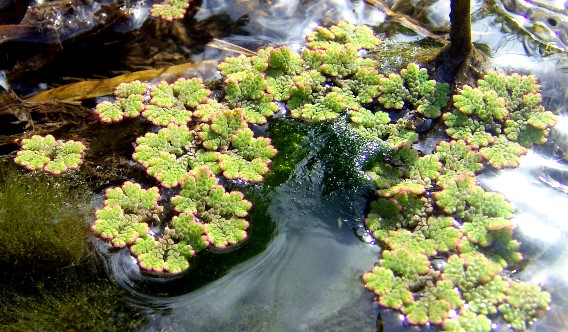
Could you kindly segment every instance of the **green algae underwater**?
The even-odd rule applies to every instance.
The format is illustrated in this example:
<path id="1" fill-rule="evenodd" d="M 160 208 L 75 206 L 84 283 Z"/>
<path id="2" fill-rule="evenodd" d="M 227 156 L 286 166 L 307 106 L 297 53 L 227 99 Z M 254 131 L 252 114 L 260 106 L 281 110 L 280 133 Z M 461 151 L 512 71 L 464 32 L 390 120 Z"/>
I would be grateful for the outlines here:
<path id="1" fill-rule="evenodd" d="M 12 164 L 9 159 L 2 159 L 0 170 L 0 267 L 0 325 L 4 331 L 47 331 L 130 330 L 145 320 L 135 309 L 125 306 L 124 292 L 109 280 L 93 248 L 87 241 L 90 233 L 89 222 L 92 217 L 91 192 L 86 184 L 69 177 L 55 177 L 44 174 L 31 174 Z"/>

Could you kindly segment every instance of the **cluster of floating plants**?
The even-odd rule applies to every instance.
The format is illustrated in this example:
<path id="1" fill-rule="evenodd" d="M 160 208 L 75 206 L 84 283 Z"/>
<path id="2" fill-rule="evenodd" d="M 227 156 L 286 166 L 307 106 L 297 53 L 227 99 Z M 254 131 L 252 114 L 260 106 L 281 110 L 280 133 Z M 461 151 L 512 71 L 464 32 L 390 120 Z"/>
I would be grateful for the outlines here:
<path id="1" fill-rule="evenodd" d="M 361 56 L 364 51 L 380 44 L 369 29 L 342 23 L 330 28 L 320 28 L 308 36 L 306 48 L 298 55 L 285 48 L 260 50 L 257 56 L 228 58 L 219 68 L 235 87 L 242 81 L 256 93 L 234 99 L 247 100 L 247 104 L 234 104 L 240 107 L 255 106 L 250 110 L 270 115 L 275 110 L 274 101 L 284 104 L 291 117 L 313 122 L 332 120 L 344 115 L 354 130 L 362 137 L 385 143 L 393 149 L 386 161 L 379 161 L 372 166 L 368 173 L 375 182 L 378 199 L 372 202 L 367 225 L 384 249 L 377 267 L 362 277 L 366 286 L 374 291 L 383 307 L 402 311 L 409 324 L 420 325 L 431 324 L 442 325 L 447 330 L 491 330 L 490 319 L 499 314 L 515 329 L 524 330 L 550 303 L 550 295 L 537 286 L 519 282 L 508 275 L 522 259 L 519 249 L 520 243 L 513 238 L 513 207 L 500 194 L 488 192 L 478 185 L 475 177 L 486 164 L 498 169 L 517 166 L 520 156 L 535 143 L 544 143 L 550 127 L 556 123 L 556 117 L 541 106 L 540 88 L 533 76 L 489 74 L 474 87 L 465 86 L 453 98 L 454 110 L 443 112 L 449 101 L 449 86 L 430 80 L 427 70 L 411 63 L 398 74 L 382 74 L 373 60 Z M 422 117 L 425 121 L 442 117 L 449 140 L 440 142 L 433 153 L 424 154 L 411 147 L 420 138 L 411 117 Z M 515 292 L 529 292 L 531 297 L 516 296 Z"/>
<path id="2" fill-rule="evenodd" d="M 42 136 L 35 135 L 30 138 L 22 140 L 22 148 L 16 155 L 15 162 L 33 171 L 39 170 L 58 175 L 69 170 L 77 169 L 81 165 L 86 147 L 83 143 L 71 140 L 67 141 L 61 140 L 57 140 L 51 135 Z"/>
<path id="3" fill-rule="evenodd" d="M 374 182 L 378 199 L 371 202 L 366 224 L 383 250 L 377 266 L 362 277 L 367 288 L 375 293 L 381 306 L 402 312 L 410 325 L 435 324 L 449 331 L 491 331 L 491 320 L 499 315 L 515 330 L 525 330 L 548 306 L 551 296 L 536 285 L 521 282 L 511 277 L 511 273 L 522 259 L 519 242 L 512 237 L 514 207 L 500 194 L 485 191 L 477 182 L 476 176 L 487 164 L 496 169 L 518 166 L 520 157 L 535 143 L 545 143 L 550 127 L 557 122 L 557 117 L 542 108 L 540 90 L 534 76 L 507 75 L 488 73 L 476 88 L 465 86 L 453 98 L 454 109 L 444 113 L 442 117 L 449 139 L 440 142 L 432 153 L 426 154 L 418 151 L 412 147 L 413 140 L 392 140 L 389 132 L 383 128 L 390 123 L 382 110 L 367 113 L 369 117 L 378 113 L 381 120 L 374 123 L 355 120 L 357 131 L 364 137 L 377 139 L 395 148 L 385 161 L 376 161 L 367 172 Z M 408 71 L 421 71 L 412 63 L 399 75 L 391 74 L 380 90 L 382 94 L 376 100 L 386 109 L 407 107 L 427 118 L 441 117 L 440 111 L 448 100 L 442 92 L 447 88 L 440 85 L 430 94 L 438 96 L 435 102 L 418 103 L 408 102 L 409 89 L 401 89 L 401 82 L 408 82 Z M 374 137 L 368 132 L 381 132 Z"/>
<path id="4" fill-rule="evenodd" d="M 499 315 L 515 329 L 524 330 L 549 304 L 551 296 L 537 286 L 518 281 L 510 275 L 522 259 L 520 243 L 513 238 L 513 206 L 500 194 L 485 191 L 477 182 L 476 176 L 485 167 L 501 168 L 517 166 L 521 155 L 535 143 L 545 143 L 549 129 L 557 122 L 556 116 L 542 108 L 540 89 L 533 76 L 489 74 L 474 87 L 464 86 L 450 99 L 450 86 L 430 80 L 426 69 L 412 63 L 397 73 L 381 73 L 375 60 L 365 56 L 366 51 L 377 48 L 380 43 L 370 28 L 341 23 L 329 28 L 320 27 L 307 37 L 306 46 L 299 54 L 286 47 L 260 49 L 255 56 L 228 57 L 218 68 L 225 82 L 223 93 L 211 94 L 199 77 L 152 84 L 136 81 L 117 86 L 114 101 L 99 102 L 95 111 L 104 123 L 118 122 L 126 118 L 143 117 L 160 128 L 137 139 L 133 158 L 166 188 L 176 188 L 167 205 L 175 210 L 173 218 L 165 220 L 158 187 L 143 189 L 139 184 L 128 182 L 121 187 L 107 189 L 104 207 L 98 211 L 93 231 L 117 247 L 129 247 L 143 269 L 177 274 L 189 268 L 191 256 L 208 247 L 226 248 L 246 239 L 248 223 L 245 218 L 251 205 L 239 191 L 227 192 L 218 179 L 258 182 L 262 181 L 276 152 L 269 138 L 257 137 L 248 126 L 265 124 L 277 111 L 310 123 L 345 119 L 354 135 L 380 142 L 391 149 L 386 157 L 373 163 L 367 171 L 376 188 L 376 198 L 372 203 L 365 223 L 383 249 L 378 265 L 362 277 L 366 287 L 375 293 L 382 307 L 401 311 L 408 323 L 415 325 L 436 324 L 449 331 L 490 331 L 492 320 Z M 412 146 L 419 138 L 416 119 L 432 123 L 438 120 L 447 135 L 429 154 Z"/>
<path id="5" fill-rule="evenodd" d="M 366 286 L 377 295 L 382 307 L 402 311 L 408 323 L 415 325 L 436 324 L 447 330 L 462 331 L 474 329 L 489 332 L 492 320 L 498 314 L 515 329 L 524 330 L 549 304 L 550 296 L 535 285 L 526 284 L 507 276 L 522 259 L 519 249 L 520 243 L 513 238 L 513 207 L 500 194 L 488 192 L 478 185 L 475 177 L 487 164 L 497 169 L 517 166 L 521 155 L 535 143 L 544 143 L 550 127 L 556 123 L 556 117 L 541 106 L 540 88 L 533 76 L 489 74 L 474 87 L 465 86 L 453 98 L 453 110 L 443 112 L 450 99 L 450 85 L 430 80 L 427 70 L 412 63 L 398 73 L 381 74 L 374 60 L 361 56 L 364 51 L 377 47 L 379 41 L 368 28 L 341 23 L 330 28 L 319 28 L 307 37 L 307 47 L 298 55 L 287 48 L 263 49 L 254 57 L 241 56 L 227 59 L 219 68 L 235 92 L 228 93 L 233 107 L 248 108 L 252 115 L 247 118 L 262 123 L 266 120 L 257 114 L 270 115 L 277 109 L 275 102 L 284 105 L 290 116 L 310 122 L 318 122 L 345 117 L 354 131 L 365 138 L 381 142 L 393 148 L 386 161 L 376 162 L 368 172 L 376 185 L 378 199 L 371 203 L 367 226 L 384 249 L 377 267 L 362 276 Z M 447 141 L 440 142 L 433 153 L 424 154 L 411 147 L 419 138 L 414 122 L 407 119 L 420 117 L 425 121 L 442 117 L 448 136 Z M 515 292 L 530 293 L 530 297 L 517 296 Z"/>
<path id="6" fill-rule="evenodd" d="M 154 17 L 162 19 L 167 21 L 171 21 L 175 19 L 182 19 L 184 16 L 189 5 L 192 0 L 163 0 L 161 3 L 153 5 L 150 14 Z"/>
<path id="7" fill-rule="evenodd" d="M 244 107 L 230 106 L 234 101 L 231 97 L 232 82 L 228 79 L 226 87 L 226 100 L 218 101 L 209 97 L 211 93 L 200 78 L 181 78 L 172 83 L 160 82 L 155 85 L 138 81 L 120 84 L 116 89 L 114 101 L 102 101 L 96 106 L 95 111 L 103 123 L 115 123 L 127 118 L 142 117 L 159 128 L 154 132 L 149 132 L 137 139 L 133 159 L 142 165 L 150 176 L 155 177 L 163 188 L 176 188 L 178 193 L 169 200 L 176 214 L 165 222 L 163 207 L 157 204 L 160 199 L 159 188 L 142 189 L 139 184 L 127 182 L 120 188 L 112 188 L 107 190 L 103 209 L 97 211 L 97 219 L 92 228 L 94 232 L 117 247 L 128 246 L 137 258 L 141 268 L 151 271 L 175 274 L 186 270 L 190 265 L 190 258 L 207 247 L 223 248 L 240 243 L 247 237 L 248 220 L 244 219 L 252 205 L 239 191 L 227 192 L 219 182 L 218 175 L 228 180 L 237 180 L 252 183 L 262 181 L 276 152 L 269 138 L 256 137 L 248 124 L 266 122 L 250 120 L 255 112 Z M 243 91 L 253 91 L 244 82 Z"/>

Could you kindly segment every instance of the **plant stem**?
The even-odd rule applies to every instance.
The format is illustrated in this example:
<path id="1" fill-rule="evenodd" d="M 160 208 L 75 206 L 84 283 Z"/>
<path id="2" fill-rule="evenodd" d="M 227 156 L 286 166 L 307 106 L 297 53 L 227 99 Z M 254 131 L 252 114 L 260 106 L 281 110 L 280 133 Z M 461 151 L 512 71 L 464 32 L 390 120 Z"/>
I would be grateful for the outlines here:
<path id="1" fill-rule="evenodd" d="M 450 6 L 451 7 L 450 18 L 451 25 L 450 32 L 450 57 L 453 59 L 464 59 L 470 53 L 473 48 L 471 36 L 471 12 L 470 8 L 471 4 L 471 0 L 452 0 Z"/>

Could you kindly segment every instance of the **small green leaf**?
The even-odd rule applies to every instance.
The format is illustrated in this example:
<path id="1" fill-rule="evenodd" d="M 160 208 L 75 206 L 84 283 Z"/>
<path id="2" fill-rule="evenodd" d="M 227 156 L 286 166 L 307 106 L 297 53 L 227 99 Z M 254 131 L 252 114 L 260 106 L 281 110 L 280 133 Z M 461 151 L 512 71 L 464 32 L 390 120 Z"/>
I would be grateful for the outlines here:
<path id="1" fill-rule="evenodd" d="M 444 331 L 451 332 L 487 332 L 491 331 L 492 327 L 492 322 L 484 315 L 478 315 L 472 311 L 466 310 L 461 310 L 459 316 L 454 318 L 445 320 L 443 325 Z"/>
<path id="2" fill-rule="evenodd" d="M 177 95 L 177 99 L 182 102 L 185 106 L 190 107 L 195 107 L 199 104 L 206 102 L 210 92 L 208 89 L 206 89 L 201 78 L 196 78 L 188 79 L 180 78 L 173 83 L 173 92 Z"/>
<path id="3" fill-rule="evenodd" d="M 362 278 L 365 284 L 365 286 L 379 296 L 382 296 L 390 292 L 393 288 L 396 282 L 392 270 L 383 267 L 375 266 L 371 272 L 368 272 L 362 275 Z"/>
<path id="4" fill-rule="evenodd" d="M 96 212 L 97 219 L 93 225 L 92 230 L 103 238 L 109 240 L 116 247 L 123 247 L 134 242 L 140 237 L 146 235 L 149 230 L 148 224 L 144 222 L 143 218 L 134 214 L 125 214 L 121 207 L 117 205 L 113 206 L 106 206 Z"/>
<path id="5" fill-rule="evenodd" d="M 269 170 L 267 162 L 260 158 L 256 158 L 250 161 L 247 160 L 237 155 L 222 154 L 218 155 L 219 165 L 222 170 L 225 177 L 232 180 L 235 179 L 240 179 L 251 182 L 259 182 L 263 180 L 263 177 Z"/>
<path id="6" fill-rule="evenodd" d="M 196 221 L 195 215 L 183 213 L 178 216 L 174 216 L 172 220 L 172 225 L 176 232 L 171 236 L 175 239 L 182 242 L 196 252 L 205 249 L 208 245 L 207 237 L 205 233 L 205 229 L 202 223 Z"/>
<path id="7" fill-rule="evenodd" d="M 430 262 L 425 254 L 416 254 L 407 249 L 398 249 L 396 250 L 387 250 L 383 251 L 381 260 L 380 261 L 380 265 L 391 270 L 398 275 L 405 277 L 411 278 L 417 275 L 422 275 L 427 273 L 430 268 Z"/>
<path id="8" fill-rule="evenodd" d="M 157 187 L 153 187 L 148 189 L 142 189 L 140 184 L 128 181 L 123 184 L 123 187 L 110 188 L 106 190 L 105 205 L 110 206 L 118 205 L 128 213 L 137 213 L 146 210 L 156 209 L 158 200 L 161 198 Z"/>
<path id="9" fill-rule="evenodd" d="M 159 4 L 154 4 L 150 12 L 151 16 L 158 18 L 168 21 L 172 21 L 178 19 L 182 19 L 186 12 L 187 7 L 189 7 L 189 2 L 192 0 L 164 0 Z"/>
<path id="10" fill-rule="evenodd" d="M 43 136 L 35 135 L 30 138 L 22 140 L 22 148 L 17 154 L 14 160 L 16 163 L 25 167 L 30 170 L 40 170 L 58 175 L 69 170 L 76 169 L 81 165 L 84 152 L 86 148 L 81 142 L 73 141 L 56 140 L 52 135 Z"/>
<path id="11" fill-rule="evenodd" d="M 101 101 L 95 108 L 95 112 L 98 116 L 101 122 L 106 123 L 120 122 L 124 118 L 124 114 L 121 107 L 117 103 L 113 103 L 109 101 Z"/>
<path id="12" fill-rule="evenodd" d="M 509 140 L 501 134 L 492 145 L 484 147 L 480 149 L 480 155 L 492 165 L 495 169 L 502 169 L 508 167 L 517 167 L 520 162 L 520 156 L 526 153 L 528 150 L 519 144 Z"/>
<path id="13" fill-rule="evenodd" d="M 212 245 L 218 248 L 225 248 L 229 246 L 243 241 L 247 236 L 246 230 L 249 225 L 245 219 L 232 218 L 230 219 L 222 219 L 209 223 L 205 224 L 205 228 L 207 236 Z"/>

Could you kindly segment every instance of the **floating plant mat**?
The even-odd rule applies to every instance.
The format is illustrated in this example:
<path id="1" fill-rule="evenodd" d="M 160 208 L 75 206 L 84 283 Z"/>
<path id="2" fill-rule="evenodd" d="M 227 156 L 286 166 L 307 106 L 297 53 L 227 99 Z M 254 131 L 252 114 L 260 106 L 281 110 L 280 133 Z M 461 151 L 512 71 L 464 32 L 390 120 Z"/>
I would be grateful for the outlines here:
<path id="1" fill-rule="evenodd" d="M 308 35 L 307 49 L 279 47 L 259 49 L 256 55 L 228 57 L 218 66 L 224 82 L 210 85 L 195 76 L 150 83 L 135 81 L 115 87 L 114 96 L 99 100 L 94 112 L 107 128 L 144 122 L 133 141 L 131 165 L 148 174 L 111 183 L 96 200 L 96 247 L 109 263 L 109 271 L 137 307 L 145 308 L 150 323 L 142 330 L 183 329 L 220 330 L 229 326 L 249 330 L 373 330 L 382 325 L 387 330 L 415 329 L 406 326 L 436 324 L 449 331 L 474 325 L 484 331 L 491 327 L 490 319 L 499 326 L 513 325 L 516 330 L 530 328 L 534 317 L 545 315 L 535 326 L 552 330 L 562 325 L 550 317 L 565 315 L 565 300 L 561 295 L 564 244 L 560 235 L 548 244 L 524 230 L 531 219 L 550 220 L 556 231 L 563 229 L 552 209 L 536 211 L 533 199 L 526 201 L 499 187 L 497 179 L 524 172 L 523 163 L 531 164 L 528 180 L 506 180 L 504 186 L 514 182 L 537 182 L 536 188 L 552 193 L 554 206 L 563 206 L 564 137 L 551 126 L 565 120 L 557 118 L 566 97 L 562 85 L 567 73 L 560 71 L 563 54 L 545 60 L 554 69 L 536 73 L 542 89 L 531 76 L 489 74 L 472 86 L 450 92 L 449 86 L 430 80 L 427 69 L 395 59 L 400 68 L 377 72 L 378 65 L 366 51 L 381 46 L 369 30 L 343 23 Z M 81 157 L 88 164 L 88 152 L 69 150 L 70 142 L 48 137 L 23 141 L 23 150 L 16 160 L 31 169 L 82 172 Z M 374 15 L 349 2 L 333 5 L 321 0 L 324 10 L 313 15 L 334 22 L 344 19 L 363 23 Z M 280 18 L 297 18 L 290 7 L 247 7 L 237 1 L 234 13 L 255 11 L 250 28 L 278 12 Z M 258 27 L 273 43 L 287 37 Z M 416 41 L 419 36 L 395 32 L 393 39 Z M 495 58 L 506 62 L 506 49 L 497 49 Z M 215 8 L 213 1 L 204 3 L 202 15 Z M 524 75 L 532 74 L 531 67 L 519 68 Z M 545 163 L 546 158 L 559 158 L 559 163 Z M 536 153 L 547 157 L 530 163 Z M 312 7 L 300 6 L 303 16 Z M 521 164 L 519 169 L 496 171 Z"/>

